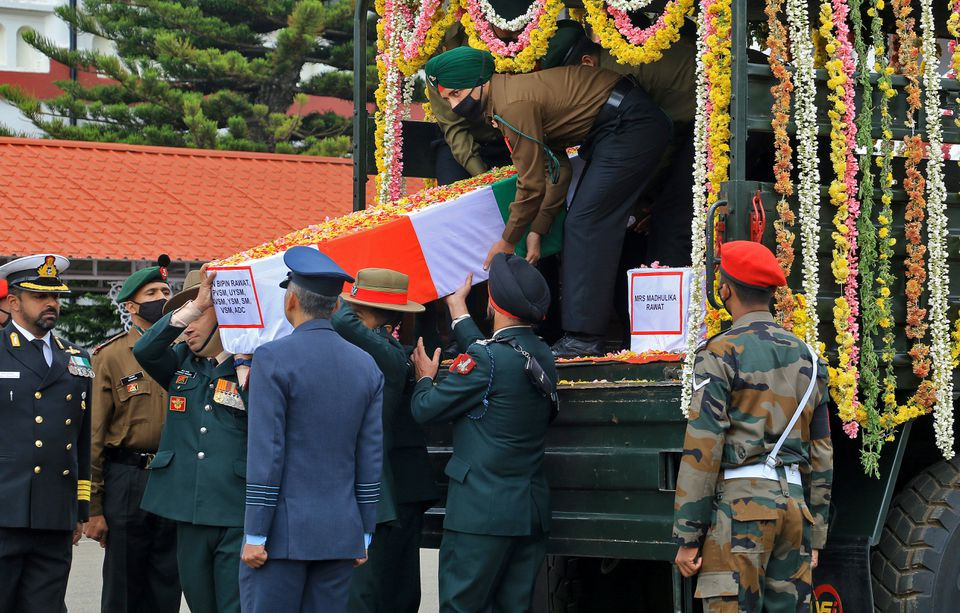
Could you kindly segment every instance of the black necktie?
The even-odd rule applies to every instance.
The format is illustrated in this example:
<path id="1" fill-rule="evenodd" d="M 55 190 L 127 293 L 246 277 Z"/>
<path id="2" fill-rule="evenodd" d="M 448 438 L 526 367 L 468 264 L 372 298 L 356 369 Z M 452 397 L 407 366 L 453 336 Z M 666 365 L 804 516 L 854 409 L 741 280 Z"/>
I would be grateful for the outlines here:
<path id="1" fill-rule="evenodd" d="M 30 341 L 32 345 L 34 345 L 40 353 L 43 363 L 49 367 L 44 352 L 44 348 L 45 344 L 43 340 L 39 339 L 34 339 Z"/>

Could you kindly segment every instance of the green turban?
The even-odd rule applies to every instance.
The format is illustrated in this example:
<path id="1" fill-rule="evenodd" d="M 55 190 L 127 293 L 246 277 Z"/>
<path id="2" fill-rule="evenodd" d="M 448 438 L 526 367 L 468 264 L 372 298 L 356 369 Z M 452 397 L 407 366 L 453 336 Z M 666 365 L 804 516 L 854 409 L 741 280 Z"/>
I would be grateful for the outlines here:
<path id="1" fill-rule="evenodd" d="M 586 36 L 581 24 L 572 20 L 559 20 L 557 24 L 557 31 L 550 40 L 546 51 L 540 63 L 542 69 L 546 69 L 566 65 L 570 54 L 578 43 Z"/>
<path id="2" fill-rule="evenodd" d="M 425 67 L 425 71 L 428 84 L 434 87 L 441 86 L 448 89 L 470 89 L 486 83 L 491 77 L 494 71 L 494 58 L 490 52 L 468 47 L 458 47 L 436 56 L 429 60 Z"/>

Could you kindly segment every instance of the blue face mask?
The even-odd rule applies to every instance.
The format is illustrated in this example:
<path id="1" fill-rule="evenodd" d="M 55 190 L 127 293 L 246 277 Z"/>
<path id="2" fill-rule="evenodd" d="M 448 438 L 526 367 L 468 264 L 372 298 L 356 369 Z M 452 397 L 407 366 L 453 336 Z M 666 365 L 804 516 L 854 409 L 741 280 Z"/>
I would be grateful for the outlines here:
<path id="1" fill-rule="evenodd" d="M 483 109 L 480 100 L 472 97 L 472 93 L 477 88 L 473 87 L 467 97 L 460 101 L 456 106 L 452 107 L 453 112 L 462 117 L 475 124 L 479 124 L 483 122 Z"/>

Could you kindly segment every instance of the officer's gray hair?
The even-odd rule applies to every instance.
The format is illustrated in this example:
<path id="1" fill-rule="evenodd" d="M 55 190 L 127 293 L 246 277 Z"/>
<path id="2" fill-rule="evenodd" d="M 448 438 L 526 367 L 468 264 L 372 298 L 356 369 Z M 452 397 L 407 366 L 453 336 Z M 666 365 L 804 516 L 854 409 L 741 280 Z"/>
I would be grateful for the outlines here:
<path id="1" fill-rule="evenodd" d="M 316 319 L 330 319 L 337 304 L 338 296 L 326 296 L 305 289 L 292 282 L 288 285 L 288 289 L 297 296 L 300 307 L 307 316 Z"/>

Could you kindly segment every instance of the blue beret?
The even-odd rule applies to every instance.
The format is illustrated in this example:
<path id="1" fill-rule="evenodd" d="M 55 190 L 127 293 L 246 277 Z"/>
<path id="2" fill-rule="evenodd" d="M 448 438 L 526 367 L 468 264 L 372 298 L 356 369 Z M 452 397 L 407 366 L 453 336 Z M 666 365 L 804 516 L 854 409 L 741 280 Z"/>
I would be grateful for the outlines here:
<path id="1" fill-rule="evenodd" d="M 290 270 L 285 280 L 280 283 L 280 287 L 285 288 L 291 282 L 304 289 L 319 294 L 329 296 L 338 296 L 343 290 L 343 283 L 353 283 L 354 278 L 348 274 L 328 256 L 313 248 L 302 246 L 296 246 L 285 251 L 283 259 L 285 264 Z"/>

